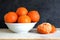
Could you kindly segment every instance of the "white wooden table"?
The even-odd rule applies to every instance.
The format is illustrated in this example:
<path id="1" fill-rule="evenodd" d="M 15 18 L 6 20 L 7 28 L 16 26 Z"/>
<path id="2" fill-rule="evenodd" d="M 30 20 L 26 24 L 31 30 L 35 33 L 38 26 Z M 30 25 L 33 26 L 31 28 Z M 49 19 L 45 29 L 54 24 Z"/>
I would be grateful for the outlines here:
<path id="1" fill-rule="evenodd" d="M 32 29 L 31 32 L 25 33 L 15 33 L 11 31 L 8 29 L 0 29 L 0 40 L 50 40 L 51 38 L 51 40 L 55 39 L 56 40 L 60 40 L 60 28 L 57 28 L 57 31 L 55 33 L 49 34 L 38 34 L 36 31 L 36 29 Z"/>

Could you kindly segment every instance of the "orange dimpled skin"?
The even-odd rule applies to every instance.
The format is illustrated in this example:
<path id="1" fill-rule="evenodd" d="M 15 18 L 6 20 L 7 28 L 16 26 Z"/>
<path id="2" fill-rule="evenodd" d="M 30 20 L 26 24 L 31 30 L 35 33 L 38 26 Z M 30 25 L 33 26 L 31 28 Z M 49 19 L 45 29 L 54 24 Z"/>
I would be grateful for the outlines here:
<path id="1" fill-rule="evenodd" d="M 51 33 L 54 33 L 56 30 L 56 28 L 53 24 L 52 27 Z"/>
<path id="2" fill-rule="evenodd" d="M 4 15 L 4 21 L 8 23 L 12 23 L 17 21 L 17 17 L 18 17 L 16 13 L 14 12 L 8 12 L 8 13 Z"/>
<path id="3" fill-rule="evenodd" d="M 28 12 L 28 10 L 24 7 L 19 7 L 16 12 L 19 16 L 26 15 Z"/>
<path id="4" fill-rule="evenodd" d="M 52 28 L 51 29 L 51 24 L 47 23 L 43 23 L 37 26 L 37 32 L 43 34 L 49 34 L 50 33 Z"/>
<path id="5" fill-rule="evenodd" d="M 40 16 L 38 12 L 39 11 L 37 11 L 33 10 L 35 11 L 30 11 L 28 14 L 29 18 L 30 17 L 32 22 L 38 22 L 40 18 Z"/>
<path id="6" fill-rule="evenodd" d="M 24 16 L 20 16 L 18 19 L 18 23 L 31 23 L 31 20 L 29 16 L 25 15 Z"/>

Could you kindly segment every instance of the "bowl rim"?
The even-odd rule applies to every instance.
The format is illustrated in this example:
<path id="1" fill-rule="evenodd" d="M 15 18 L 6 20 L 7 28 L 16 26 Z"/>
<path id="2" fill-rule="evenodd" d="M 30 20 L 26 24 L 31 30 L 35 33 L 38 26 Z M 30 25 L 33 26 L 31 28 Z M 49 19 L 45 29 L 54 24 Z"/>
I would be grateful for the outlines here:
<path id="1" fill-rule="evenodd" d="M 38 22 L 34 22 L 30 23 L 4 23 L 7 24 L 31 24 L 36 23 Z"/>

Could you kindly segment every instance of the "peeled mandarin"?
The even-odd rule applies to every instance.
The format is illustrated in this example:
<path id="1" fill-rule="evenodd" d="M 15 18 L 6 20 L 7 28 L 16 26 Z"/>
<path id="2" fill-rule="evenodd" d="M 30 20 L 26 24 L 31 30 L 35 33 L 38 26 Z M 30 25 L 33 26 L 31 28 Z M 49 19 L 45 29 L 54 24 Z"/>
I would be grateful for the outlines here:
<path id="1" fill-rule="evenodd" d="M 52 28 L 50 23 L 43 23 L 37 26 L 37 32 L 43 34 L 49 34 L 51 32 Z"/>

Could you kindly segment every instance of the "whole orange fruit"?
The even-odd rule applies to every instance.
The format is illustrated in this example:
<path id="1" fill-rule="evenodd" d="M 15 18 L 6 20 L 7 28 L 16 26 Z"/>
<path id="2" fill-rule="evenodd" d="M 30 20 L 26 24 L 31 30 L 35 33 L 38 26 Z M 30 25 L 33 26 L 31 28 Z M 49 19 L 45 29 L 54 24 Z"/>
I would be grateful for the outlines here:
<path id="1" fill-rule="evenodd" d="M 43 34 L 47 34 L 51 32 L 52 28 L 50 23 L 43 23 L 37 26 L 37 32 Z"/>
<path id="2" fill-rule="evenodd" d="M 32 10 L 34 11 L 30 11 L 28 14 L 28 15 L 31 19 L 32 22 L 38 22 L 40 18 L 40 16 L 38 12 L 39 11 Z"/>
<path id="3" fill-rule="evenodd" d="M 52 27 L 51 33 L 54 33 L 56 30 L 56 28 L 53 24 Z"/>
<path id="4" fill-rule="evenodd" d="M 28 12 L 28 10 L 24 7 L 19 7 L 16 12 L 19 16 L 26 15 Z"/>
<path id="5" fill-rule="evenodd" d="M 20 16 L 18 19 L 18 23 L 31 23 L 31 20 L 29 16 L 25 15 L 24 16 Z"/>
<path id="6" fill-rule="evenodd" d="M 4 21 L 8 23 L 11 23 L 16 22 L 18 17 L 16 13 L 14 12 L 8 12 L 8 13 L 4 15 Z"/>

